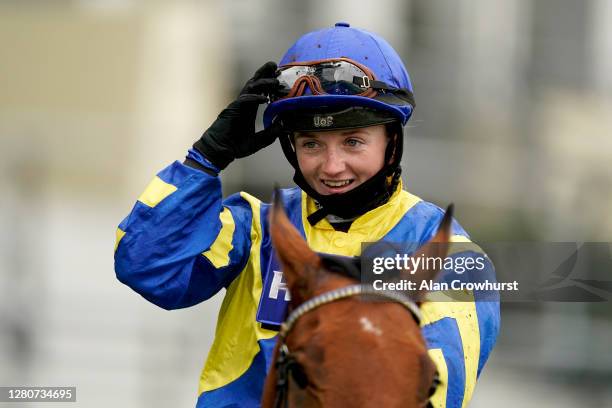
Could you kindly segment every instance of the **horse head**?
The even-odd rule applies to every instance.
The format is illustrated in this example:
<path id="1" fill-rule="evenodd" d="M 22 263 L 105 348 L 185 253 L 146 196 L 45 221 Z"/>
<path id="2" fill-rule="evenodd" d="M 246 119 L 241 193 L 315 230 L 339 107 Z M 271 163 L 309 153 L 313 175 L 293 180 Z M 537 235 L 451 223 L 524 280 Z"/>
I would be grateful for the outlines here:
<path id="1" fill-rule="evenodd" d="M 426 407 L 435 386 L 436 368 L 428 354 L 426 345 L 420 331 L 417 306 L 423 299 L 424 291 L 413 291 L 411 301 L 371 301 L 362 293 L 357 296 L 337 296 L 343 289 L 358 288 L 358 281 L 349 275 L 332 272 L 325 258 L 312 251 L 285 214 L 279 194 L 276 190 L 274 204 L 270 216 L 270 226 L 273 243 L 291 296 L 290 317 L 281 330 L 273 356 L 273 363 L 266 380 L 262 402 L 262 407 L 363 407 L 367 406 L 402 407 Z M 418 249 L 414 256 L 447 256 L 453 207 L 449 207 L 433 239 Z M 412 274 L 412 281 L 416 275 L 421 279 L 434 279 L 438 270 L 420 270 Z M 294 320 L 287 326 L 293 315 Z"/>

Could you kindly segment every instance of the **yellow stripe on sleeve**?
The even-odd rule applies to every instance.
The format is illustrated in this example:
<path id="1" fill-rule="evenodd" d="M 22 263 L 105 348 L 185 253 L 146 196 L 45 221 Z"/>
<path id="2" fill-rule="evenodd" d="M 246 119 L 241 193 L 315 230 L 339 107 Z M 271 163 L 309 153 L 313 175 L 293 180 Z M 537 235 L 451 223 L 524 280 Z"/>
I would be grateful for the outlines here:
<path id="1" fill-rule="evenodd" d="M 431 398 L 431 402 L 434 408 L 444 408 L 446 404 L 447 391 L 448 387 L 448 371 L 447 367 L 446 362 L 443 355 L 442 349 L 438 348 L 428 350 L 429 355 L 435 364 L 438 372 L 440 383 L 437 388 L 434 394 Z"/>
<path id="2" fill-rule="evenodd" d="M 122 230 L 119 228 L 117 228 L 116 233 L 116 238 L 114 250 L 116 253 L 119 243 L 126 233 Z"/>
<path id="3" fill-rule="evenodd" d="M 468 237 L 461 235 L 452 235 L 450 239 L 450 242 L 453 243 L 471 243 L 471 241 Z"/>
<path id="4" fill-rule="evenodd" d="M 455 320 L 458 327 L 464 353 L 465 375 L 465 386 L 462 407 L 467 406 L 473 394 L 477 378 L 478 363 L 480 355 L 480 334 L 474 298 L 472 291 L 442 291 L 429 293 L 427 298 L 429 301 L 424 302 L 421 309 L 423 316 L 422 326 L 432 323 L 447 317 Z M 430 356 L 437 366 L 442 382 L 431 400 L 433 407 L 445 407 L 448 387 L 448 368 L 441 349 L 431 349 Z M 448 256 L 467 251 L 471 251 L 485 255 L 482 249 L 467 237 L 460 235 L 453 235 L 450 240 L 451 244 Z"/>
<path id="5" fill-rule="evenodd" d="M 257 354 L 261 351 L 258 341 L 271 338 L 277 335 L 276 331 L 264 329 L 256 319 L 257 310 L 263 287 L 260 268 L 260 253 L 262 236 L 260 210 L 261 202 L 255 198 L 241 191 L 241 196 L 250 204 L 253 215 L 251 229 L 251 254 L 245 268 L 229 286 L 219 312 L 214 342 L 211 348 L 200 379 L 198 394 L 220 388 L 236 380 L 248 370 Z"/>
<path id="6" fill-rule="evenodd" d="M 486 258 L 486 255 L 481 247 L 475 243 L 471 241 L 468 237 L 460 235 L 452 235 L 449 241 L 451 245 L 450 244 L 447 256 L 450 256 L 458 253 L 471 251 L 479 254 L 483 254 Z"/>
<path id="7" fill-rule="evenodd" d="M 478 361 L 480 354 L 480 335 L 475 304 L 473 298 L 473 294 L 469 293 L 470 301 L 454 302 L 424 302 L 421 308 L 423 316 L 422 326 L 432 323 L 446 317 L 452 318 L 456 321 L 463 346 L 465 369 L 465 387 L 462 407 L 465 407 L 471 399 L 475 386 L 477 378 Z"/>
<path id="8" fill-rule="evenodd" d="M 152 180 L 137 200 L 150 207 L 154 207 L 167 197 L 176 191 L 177 187 L 171 184 L 167 183 L 162 180 L 157 176 Z"/>
<path id="9" fill-rule="evenodd" d="M 202 255 L 206 257 L 212 264 L 216 268 L 221 268 L 229 265 L 230 259 L 229 254 L 233 248 L 232 244 L 232 240 L 235 229 L 234 221 L 231 213 L 228 208 L 224 208 L 219 217 L 222 223 L 222 227 L 216 239 L 213 243 L 209 250 L 205 251 Z"/>

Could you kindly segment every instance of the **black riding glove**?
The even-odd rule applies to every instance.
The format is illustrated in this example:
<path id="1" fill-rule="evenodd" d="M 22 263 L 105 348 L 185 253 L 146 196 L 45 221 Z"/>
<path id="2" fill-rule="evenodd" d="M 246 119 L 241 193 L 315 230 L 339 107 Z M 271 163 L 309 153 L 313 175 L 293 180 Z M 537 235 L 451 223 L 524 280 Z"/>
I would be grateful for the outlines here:
<path id="1" fill-rule="evenodd" d="M 194 144 L 194 148 L 202 154 L 212 163 L 219 168 L 223 169 L 236 158 L 246 157 L 273 143 L 278 136 L 282 133 L 280 127 L 276 124 L 255 134 L 255 122 L 258 106 L 268 101 L 267 95 L 272 94 L 279 89 L 280 85 L 276 77 L 277 64 L 273 62 L 268 62 L 257 70 L 253 77 L 246 83 L 237 99 L 228 105 L 219 115 L 212 125 L 204 133 L 200 139 Z"/>

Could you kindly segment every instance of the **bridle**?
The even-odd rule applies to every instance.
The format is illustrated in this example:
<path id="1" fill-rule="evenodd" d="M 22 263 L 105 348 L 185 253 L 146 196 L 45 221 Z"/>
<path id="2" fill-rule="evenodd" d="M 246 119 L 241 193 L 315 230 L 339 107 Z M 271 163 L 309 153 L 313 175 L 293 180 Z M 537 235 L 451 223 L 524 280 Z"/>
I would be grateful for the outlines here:
<path id="1" fill-rule="evenodd" d="M 291 312 L 285 322 L 281 324 L 279 335 L 279 342 L 280 340 L 278 355 L 275 364 L 277 371 L 276 394 L 274 407 L 279 408 L 288 407 L 288 382 L 290 372 L 299 365 L 289 350 L 286 344 L 287 337 L 299 318 L 309 312 L 325 304 L 331 303 L 338 300 L 356 296 L 365 296 L 395 302 L 405 307 L 412 315 L 417 324 L 420 325 L 421 319 L 421 313 L 417 304 L 406 296 L 398 292 L 376 290 L 372 286 L 359 284 L 355 284 L 327 292 L 317 296 L 303 303 Z M 303 377 L 304 385 L 307 380 Z"/>

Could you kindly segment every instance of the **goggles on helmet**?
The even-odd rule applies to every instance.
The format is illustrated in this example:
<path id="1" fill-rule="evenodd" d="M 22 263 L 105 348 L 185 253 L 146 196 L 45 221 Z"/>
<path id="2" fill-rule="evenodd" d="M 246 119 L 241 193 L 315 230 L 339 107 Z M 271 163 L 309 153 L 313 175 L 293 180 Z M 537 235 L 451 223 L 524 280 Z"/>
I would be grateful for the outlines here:
<path id="1" fill-rule="evenodd" d="M 378 81 L 372 71 L 364 65 L 347 58 L 334 58 L 314 61 L 298 62 L 280 66 L 277 78 L 281 87 L 271 98 L 272 101 L 304 95 L 307 86 L 313 95 L 348 95 L 374 98 L 380 93 L 389 92 L 414 106 L 414 100 L 412 94 L 409 90 L 391 87 L 382 81 Z"/>

